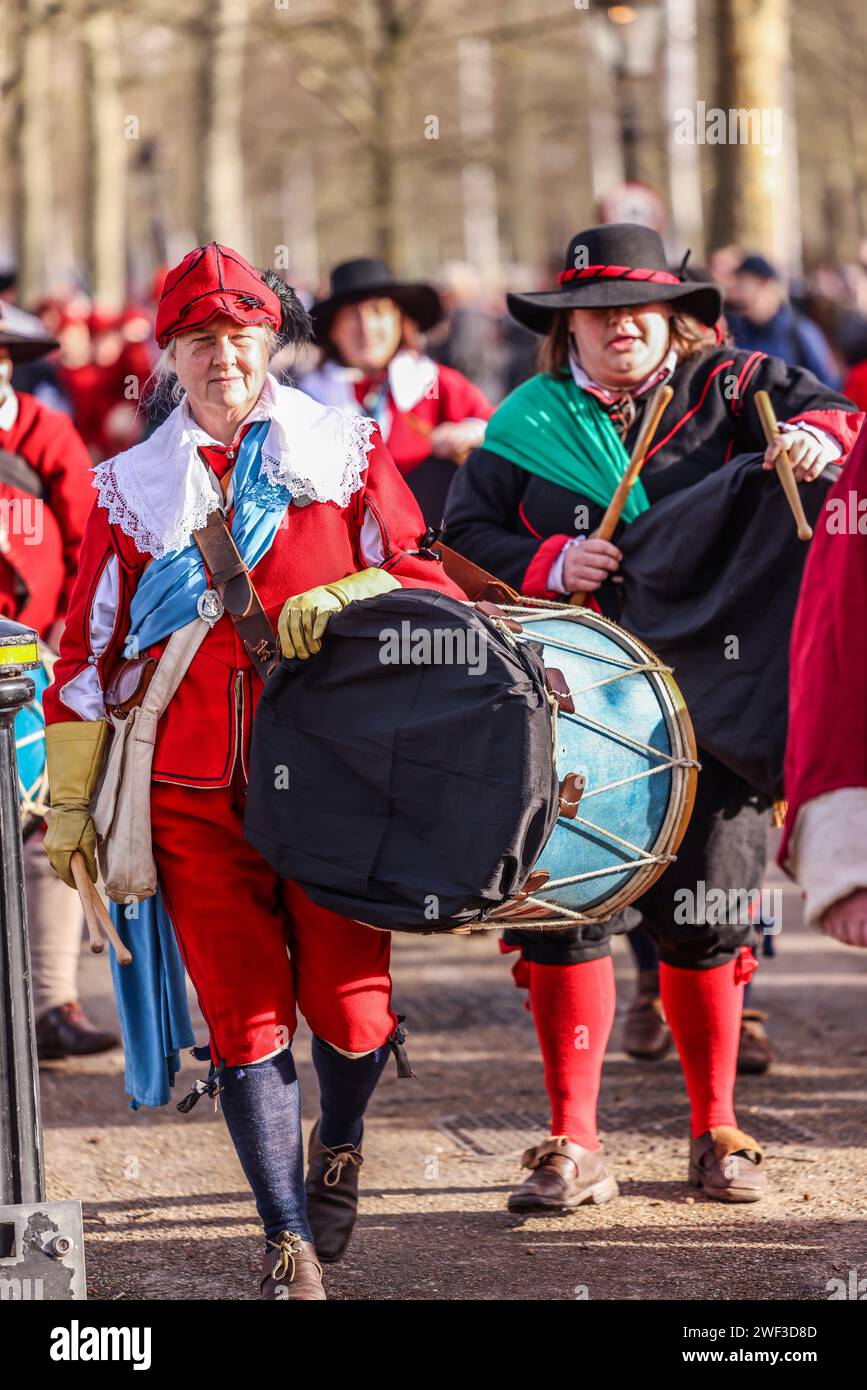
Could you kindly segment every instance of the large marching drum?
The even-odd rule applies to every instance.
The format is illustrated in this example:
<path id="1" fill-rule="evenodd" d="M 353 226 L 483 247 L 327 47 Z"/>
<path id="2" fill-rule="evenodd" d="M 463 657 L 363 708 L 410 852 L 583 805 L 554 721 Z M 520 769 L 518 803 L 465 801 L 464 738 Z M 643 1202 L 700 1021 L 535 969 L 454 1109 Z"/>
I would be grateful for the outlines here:
<path id="1" fill-rule="evenodd" d="M 402 589 L 349 605 L 330 621 L 327 639 L 314 661 L 284 661 L 268 681 L 254 720 L 245 835 L 281 876 L 293 879 L 318 903 L 371 926 L 418 933 L 513 926 L 551 931 L 609 917 L 643 894 L 672 861 L 690 817 L 698 769 L 692 725 L 671 672 L 640 642 L 593 611 L 558 604 L 526 603 L 512 607 L 464 603 L 427 591 Z"/>

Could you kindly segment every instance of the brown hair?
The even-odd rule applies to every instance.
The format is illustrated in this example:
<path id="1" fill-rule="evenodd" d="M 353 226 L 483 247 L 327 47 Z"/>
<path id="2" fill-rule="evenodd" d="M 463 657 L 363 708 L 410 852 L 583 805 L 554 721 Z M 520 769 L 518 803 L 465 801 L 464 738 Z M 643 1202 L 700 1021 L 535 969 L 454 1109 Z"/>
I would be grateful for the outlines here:
<path id="1" fill-rule="evenodd" d="M 714 329 L 707 327 L 691 316 L 679 313 L 673 313 L 670 320 L 670 332 L 669 347 L 677 349 L 678 363 L 703 354 L 718 344 Z M 568 322 L 571 310 L 555 311 L 550 330 L 540 345 L 538 356 L 539 369 L 543 372 L 557 374 L 567 369 L 569 344 Z"/>

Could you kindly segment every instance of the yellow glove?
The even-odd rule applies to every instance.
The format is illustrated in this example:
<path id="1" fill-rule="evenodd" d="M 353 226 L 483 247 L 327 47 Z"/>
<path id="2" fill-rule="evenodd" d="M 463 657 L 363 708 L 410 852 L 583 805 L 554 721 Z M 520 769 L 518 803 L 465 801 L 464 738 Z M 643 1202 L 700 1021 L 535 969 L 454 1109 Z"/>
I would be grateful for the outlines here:
<path id="1" fill-rule="evenodd" d="M 322 637 L 331 615 L 354 600 L 366 598 L 401 587 L 398 581 L 389 573 L 378 568 L 368 568 L 326 586 L 319 586 L 287 600 L 279 617 L 278 632 L 284 657 L 305 659 L 320 651 Z"/>
<path id="2" fill-rule="evenodd" d="M 91 879 L 96 882 L 97 874 L 95 832 L 89 809 L 101 768 L 110 725 L 104 720 L 86 721 L 75 720 L 47 725 L 46 730 L 47 767 L 51 805 L 45 847 L 51 865 L 60 878 L 71 887 L 75 887 L 70 867 L 71 854 L 77 849 L 83 853 Z"/>

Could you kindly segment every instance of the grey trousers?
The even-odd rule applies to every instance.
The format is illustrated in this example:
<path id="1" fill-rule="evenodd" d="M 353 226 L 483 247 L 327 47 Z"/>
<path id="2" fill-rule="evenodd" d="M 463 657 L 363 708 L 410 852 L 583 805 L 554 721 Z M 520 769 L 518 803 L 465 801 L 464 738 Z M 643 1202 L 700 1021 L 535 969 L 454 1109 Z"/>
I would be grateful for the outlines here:
<path id="1" fill-rule="evenodd" d="M 44 849 L 44 830 L 39 829 L 24 844 L 24 867 L 32 977 L 34 1017 L 38 1020 L 47 1010 L 78 999 L 77 973 L 84 926 L 84 919 L 78 895 L 58 878 L 51 867 Z"/>

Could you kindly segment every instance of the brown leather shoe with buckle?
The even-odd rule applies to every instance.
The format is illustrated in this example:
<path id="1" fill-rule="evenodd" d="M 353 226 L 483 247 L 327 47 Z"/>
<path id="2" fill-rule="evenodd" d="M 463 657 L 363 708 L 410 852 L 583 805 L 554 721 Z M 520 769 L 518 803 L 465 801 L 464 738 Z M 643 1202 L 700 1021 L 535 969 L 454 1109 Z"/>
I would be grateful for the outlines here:
<path id="1" fill-rule="evenodd" d="M 274 1240 L 267 1240 L 269 1248 L 262 1257 L 260 1295 L 263 1300 L 321 1301 L 326 1299 L 322 1278 L 322 1270 L 314 1245 L 291 1232 L 285 1230 Z"/>
<path id="2" fill-rule="evenodd" d="M 720 1126 L 705 1132 L 690 1142 L 688 1179 L 691 1184 L 700 1188 L 710 1197 L 716 1200 L 731 1202 L 750 1202 L 759 1200 L 764 1194 L 766 1184 L 763 1164 L 764 1156 L 760 1144 L 734 1126 Z"/>
<path id="3" fill-rule="evenodd" d="M 774 1048 L 763 1026 L 767 1015 L 760 1010 L 752 1009 L 743 1010 L 737 1062 L 737 1073 L 742 1074 L 763 1074 L 768 1071 L 774 1058 Z"/>
<path id="4" fill-rule="evenodd" d="M 358 1173 L 363 1160 L 360 1148 L 347 1144 L 332 1149 L 322 1145 L 319 1139 L 319 1124 L 318 1120 L 310 1136 L 308 1152 L 308 1171 L 305 1183 L 308 1217 L 315 1240 L 318 1257 L 324 1264 L 338 1261 L 345 1252 L 355 1224 L 358 1205 Z"/>
<path id="5" fill-rule="evenodd" d="M 659 1060 L 669 1051 L 672 1041 L 671 1033 L 664 1014 L 659 994 L 659 977 L 657 971 L 639 971 L 636 995 L 627 1012 L 624 1025 L 624 1049 L 628 1055 L 641 1060 Z"/>
<path id="6" fill-rule="evenodd" d="M 551 1138 L 536 1147 L 526 1150 L 522 1158 L 522 1166 L 531 1169 L 531 1176 L 509 1196 L 508 1209 L 514 1212 L 526 1212 L 575 1207 L 583 1203 L 602 1204 L 618 1195 L 618 1184 L 609 1172 L 602 1151 L 588 1150 L 572 1142 L 565 1136 Z"/>

